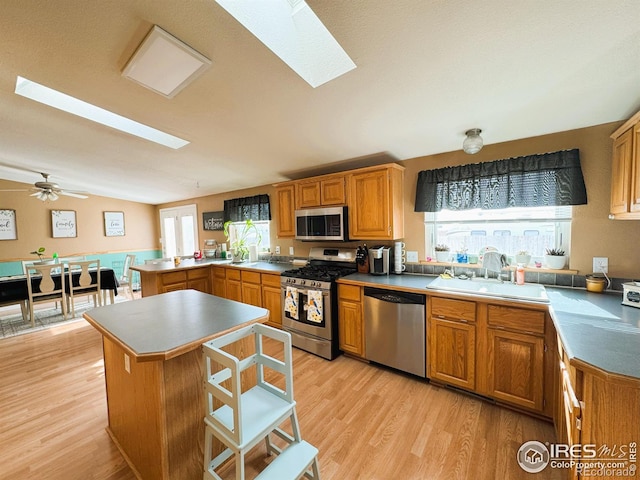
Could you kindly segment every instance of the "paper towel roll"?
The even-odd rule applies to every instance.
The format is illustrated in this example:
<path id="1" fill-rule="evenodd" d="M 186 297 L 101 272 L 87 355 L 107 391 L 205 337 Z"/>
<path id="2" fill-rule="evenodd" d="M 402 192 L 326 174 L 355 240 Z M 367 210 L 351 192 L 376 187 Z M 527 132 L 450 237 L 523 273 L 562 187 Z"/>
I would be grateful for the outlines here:
<path id="1" fill-rule="evenodd" d="M 249 261 L 252 262 L 256 262 L 258 259 L 257 246 L 255 245 L 250 245 L 249 248 Z"/>

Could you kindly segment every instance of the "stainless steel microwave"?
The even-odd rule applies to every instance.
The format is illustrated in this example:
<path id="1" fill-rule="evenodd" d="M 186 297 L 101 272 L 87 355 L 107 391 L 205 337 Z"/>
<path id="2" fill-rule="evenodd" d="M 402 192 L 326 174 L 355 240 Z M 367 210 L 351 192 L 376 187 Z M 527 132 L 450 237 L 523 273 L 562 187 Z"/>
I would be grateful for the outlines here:
<path id="1" fill-rule="evenodd" d="M 316 208 L 300 210 L 295 210 L 295 237 L 298 240 L 311 241 L 325 241 L 329 240 L 344 241 L 348 241 L 348 232 L 347 207 L 329 207 L 327 208 Z"/>

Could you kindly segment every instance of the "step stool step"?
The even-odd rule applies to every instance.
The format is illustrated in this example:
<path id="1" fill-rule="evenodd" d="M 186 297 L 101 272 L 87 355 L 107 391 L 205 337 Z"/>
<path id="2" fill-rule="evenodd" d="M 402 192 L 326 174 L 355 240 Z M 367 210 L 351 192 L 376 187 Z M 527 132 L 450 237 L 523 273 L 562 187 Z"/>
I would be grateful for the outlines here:
<path id="1" fill-rule="evenodd" d="M 318 449 L 305 441 L 292 444 L 280 454 L 254 479 L 257 480 L 296 480 L 304 473 L 314 460 L 318 453 Z"/>

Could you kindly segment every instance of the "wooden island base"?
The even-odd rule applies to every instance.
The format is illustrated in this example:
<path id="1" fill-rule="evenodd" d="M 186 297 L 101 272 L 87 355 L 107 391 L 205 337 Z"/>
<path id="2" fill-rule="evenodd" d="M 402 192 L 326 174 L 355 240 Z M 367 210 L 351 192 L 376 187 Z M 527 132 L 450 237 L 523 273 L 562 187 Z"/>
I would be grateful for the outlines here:
<path id="1" fill-rule="evenodd" d="M 109 424 L 107 430 L 138 478 L 146 480 L 182 480 L 202 477 L 204 453 L 204 414 L 205 408 L 202 384 L 204 374 L 201 347 L 202 343 L 249 324 L 267 321 L 268 310 L 239 303 L 191 290 L 184 290 L 95 309 L 85 314 L 85 318 L 102 333 Z M 249 337 L 232 345 L 228 352 L 243 357 L 253 352 L 254 345 Z M 243 386 L 255 384 L 255 372 L 250 370 L 243 380 Z"/>

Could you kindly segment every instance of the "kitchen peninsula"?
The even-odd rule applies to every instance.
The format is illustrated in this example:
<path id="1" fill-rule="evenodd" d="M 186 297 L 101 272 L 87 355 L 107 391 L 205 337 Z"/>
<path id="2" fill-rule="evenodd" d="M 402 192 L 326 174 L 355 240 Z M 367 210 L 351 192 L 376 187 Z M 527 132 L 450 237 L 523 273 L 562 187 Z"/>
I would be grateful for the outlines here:
<path id="1" fill-rule="evenodd" d="M 202 477 L 204 444 L 204 400 L 202 386 L 203 374 L 201 344 L 249 324 L 267 322 L 269 310 L 221 298 L 193 290 L 181 290 L 94 309 L 84 314 L 84 318 L 102 334 L 105 376 L 109 423 L 106 429 L 139 479 L 176 480 Z M 236 354 L 252 351 L 253 344 L 237 342 L 229 353 Z M 252 383 L 252 378 L 245 377 L 242 385 Z"/>

